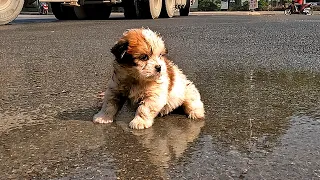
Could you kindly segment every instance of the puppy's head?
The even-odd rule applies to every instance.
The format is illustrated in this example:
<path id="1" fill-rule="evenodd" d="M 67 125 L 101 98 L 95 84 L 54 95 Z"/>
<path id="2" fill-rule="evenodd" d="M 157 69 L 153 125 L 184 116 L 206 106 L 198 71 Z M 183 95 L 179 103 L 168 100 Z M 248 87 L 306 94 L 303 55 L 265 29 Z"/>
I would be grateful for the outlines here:
<path id="1" fill-rule="evenodd" d="M 148 29 L 130 29 L 124 33 L 122 38 L 117 42 L 111 50 L 115 57 L 117 62 L 122 66 L 127 68 L 131 73 L 136 78 L 143 80 L 153 80 L 157 78 L 166 71 L 166 65 L 163 57 L 167 52 L 165 47 L 164 42 L 160 36 L 156 33 Z"/>

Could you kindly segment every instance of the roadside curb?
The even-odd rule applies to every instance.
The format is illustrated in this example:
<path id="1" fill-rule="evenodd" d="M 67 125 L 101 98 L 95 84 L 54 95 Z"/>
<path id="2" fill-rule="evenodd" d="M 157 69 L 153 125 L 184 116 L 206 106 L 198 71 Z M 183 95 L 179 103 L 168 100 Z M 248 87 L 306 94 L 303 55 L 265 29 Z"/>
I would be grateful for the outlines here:
<path id="1" fill-rule="evenodd" d="M 191 15 L 254 15 L 252 16 L 259 15 L 282 15 L 285 14 L 281 11 L 261 11 L 257 12 L 257 11 L 252 12 L 248 11 L 209 11 L 203 12 L 197 11 L 199 12 L 190 12 Z"/>
<path id="2" fill-rule="evenodd" d="M 256 11 L 252 12 L 248 11 L 193 11 L 195 12 L 190 12 L 190 15 L 200 16 L 211 15 L 223 16 L 224 15 L 236 16 L 241 15 L 246 16 L 251 15 L 251 16 L 270 15 L 284 15 L 284 12 L 282 11 Z M 39 13 L 37 12 L 25 12 L 27 11 L 19 13 L 22 15 L 39 15 Z M 314 14 L 312 15 L 320 15 L 320 11 L 314 11 Z M 122 13 L 116 12 L 112 12 L 112 14 L 124 14 Z M 52 15 L 53 15 L 52 11 L 47 14 Z"/>
<path id="3" fill-rule="evenodd" d="M 39 12 L 20 12 L 20 15 L 40 15 Z M 48 15 L 53 15 L 53 13 L 51 12 L 49 12 Z"/>

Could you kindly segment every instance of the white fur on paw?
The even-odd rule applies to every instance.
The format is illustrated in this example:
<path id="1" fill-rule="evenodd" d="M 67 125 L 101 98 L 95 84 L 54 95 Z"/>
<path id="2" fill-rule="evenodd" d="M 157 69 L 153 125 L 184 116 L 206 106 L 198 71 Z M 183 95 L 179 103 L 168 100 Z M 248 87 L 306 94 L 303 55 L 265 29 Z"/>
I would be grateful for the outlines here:
<path id="1" fill-rule="evenodd" d="M 188 118 L 193 119 L 204 119 L 205 115 L 204 114 L 204 110 L 202 109 L 198 109 L 191 111 L 189 114 Z"/>
<path id="2" fill-rule="evenodd" d="M 112 123 L 113 121 L 112 119 L 108 119 L 104 114 L 100 113 L 99 113 L 95 115 L 94 114 L 93 121 L 95 123 L 99 123 L 103 124 Z"/>
<path id="3" fill-rule="evenodd" d="M 152 120 L 143 120 L 143 119 L 139 117 L 135 117 L 129 124 L 129 127 L 133 129 L 143 129 L 148 128 L 152 126 L 153 122 Z"/>

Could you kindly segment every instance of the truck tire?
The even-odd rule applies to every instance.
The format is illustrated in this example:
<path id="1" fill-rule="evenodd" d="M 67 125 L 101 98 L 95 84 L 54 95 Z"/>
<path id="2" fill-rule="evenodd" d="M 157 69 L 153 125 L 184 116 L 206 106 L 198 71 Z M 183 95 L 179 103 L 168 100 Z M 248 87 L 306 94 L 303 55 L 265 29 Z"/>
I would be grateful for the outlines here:
<path id="1" fill-rule="evenodd" d="M 23 7 L 25 7 L 29 6 L 37 0 L 24 0 L 24 4 Z"/>
<path id="2" fill-rule="evenodd" d="M 187 0 L 186 3 L 186 5 L 182 8 L 180 10 L 180 16 L 188 16 L 190 11 L 190 0 Z"/>
<path id="3" fill-rule="evenodd" d="M 75 6 L 74 9 L 75 14 L 77 18 L 77 19 L 82 20 L 87 18 L 87 15 L 85 11 L 83 6 Z"/>
<path id="4" fill-rule="evenodd" d="M 134 19 L 138 17 L 138 16 L 136 8 L 136 4 L 137 0 L 128 0 L 124 2 L 124 6 L 123 7 L 124 11 L 124 15 L 126 19 Z"/>
<path id="5" fill-rule="evenodd" d="M 62 20 L 73 20 L 78 19 L 75 13 L 74 8 L 75 7 L 61 5 L 63 4 L 59 2 L 52 2 L 51 4 L 51 8 L 53 13 L 57 19 Z"/>
<path id="6" fill-rule="evenodd" d="M 163 18 L 170 18 L 174 16 L 175 8 L 175 0 L 163 0 L 162 3 L 162 7 L 160 17 Z"/>
<path id="7" fill-rule="evenodd" d="M 0 0 L 0 25 L 3 25 L 8 23 L 14 20 L 20 13 L 24 4 L 24 0 Z"/>
<path id="8" fill-rule="evenodd" d="M 162 4 L 162 0 L 137 0 L 136 4 L 136 8 L 137 12 L 139 18 L 145 18 L 150 19 L 150 18 L 154 19 L 158 18 L 161 12 Z"/>
<path id="9" fill-rule="evenodd" d="M 111 13 L 112 7 L 105 4 L 94 4 L 92 5 L 85 5 L 84 8 L 86 14 L 88 19 L 97 20 L 104 20 L 109 18 Z"/>

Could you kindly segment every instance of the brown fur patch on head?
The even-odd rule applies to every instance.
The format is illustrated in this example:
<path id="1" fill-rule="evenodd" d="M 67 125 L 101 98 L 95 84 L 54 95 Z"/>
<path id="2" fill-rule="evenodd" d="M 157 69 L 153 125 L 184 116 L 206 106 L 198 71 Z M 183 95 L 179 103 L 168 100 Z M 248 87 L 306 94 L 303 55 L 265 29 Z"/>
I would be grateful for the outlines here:
<path id="1" fill-rule="evenodd" d="M 150 45 L 146 40 L 143 34 L 142 33 L 142 29 L 132 29 L 125 33 L 125 34 L 123 38 L 128 41 L 128 46 L 127 53 L 132 55 L 135 59 L 139 59 L 141 56 L 142 55 L 147 55 L 149 58 L 152 54 L 152 50 Z"/>
<path id="2" fill-rule="evenodd" d="M 131 29 L 125 32 L 122 37 L 114 47 L 111 52 L 116 56 L 116 60 L 121 67 L 126 67 L 130 68 L 130 75 L 142 81 L 150 81 L 154 80 L 161 75 L 161 66 L 165 67 L 166 65 L 163 57 L 166 53 L 166 49 L 163 41 L 161 37 L 157 34 L 149 29 L 140 28 L 142 29 Z"/>

